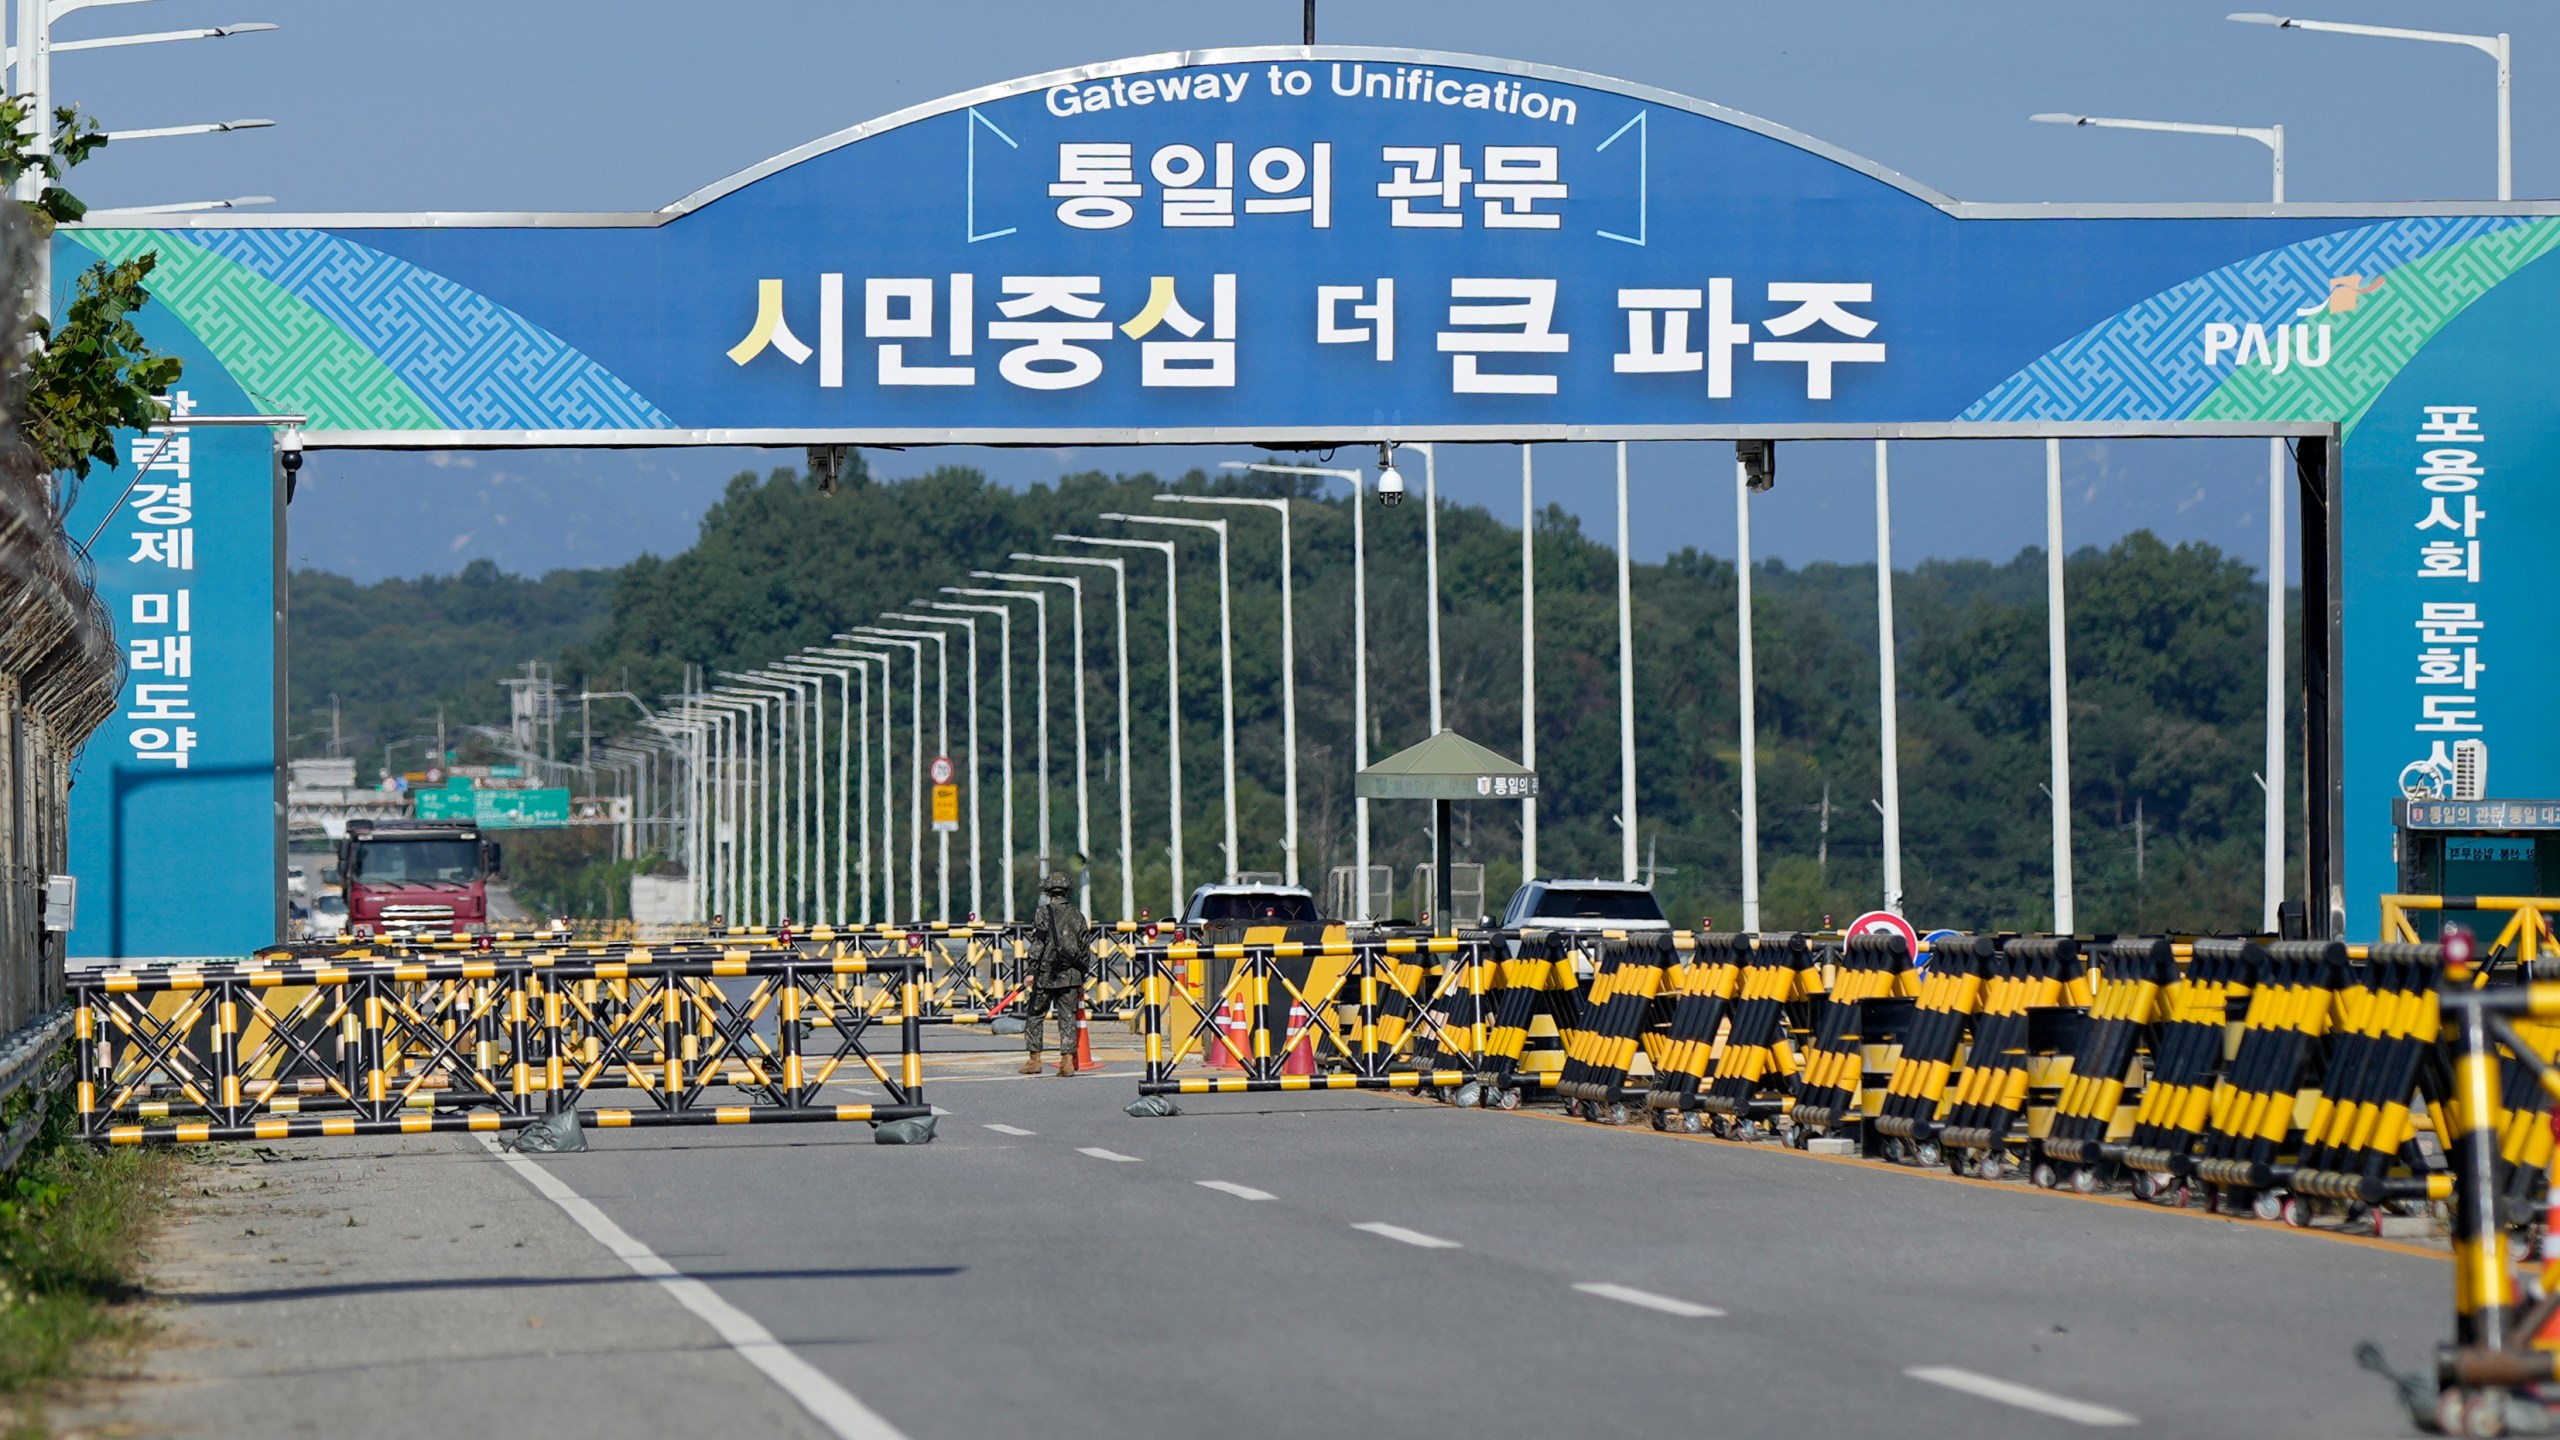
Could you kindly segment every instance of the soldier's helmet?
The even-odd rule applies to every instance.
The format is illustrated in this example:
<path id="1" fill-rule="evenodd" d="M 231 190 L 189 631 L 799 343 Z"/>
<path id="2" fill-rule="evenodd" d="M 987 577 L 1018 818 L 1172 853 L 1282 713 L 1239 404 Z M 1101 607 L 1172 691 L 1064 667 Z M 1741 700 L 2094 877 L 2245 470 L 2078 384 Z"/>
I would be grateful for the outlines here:
<path id="1" fill-rule="evenodd" d="M 1071 887 L 1067 876 L 1061 872 L 1050 872 L 1042 883 L 1042 890 L 1044 894 L 1064 897 L 1069 893 Z"/>

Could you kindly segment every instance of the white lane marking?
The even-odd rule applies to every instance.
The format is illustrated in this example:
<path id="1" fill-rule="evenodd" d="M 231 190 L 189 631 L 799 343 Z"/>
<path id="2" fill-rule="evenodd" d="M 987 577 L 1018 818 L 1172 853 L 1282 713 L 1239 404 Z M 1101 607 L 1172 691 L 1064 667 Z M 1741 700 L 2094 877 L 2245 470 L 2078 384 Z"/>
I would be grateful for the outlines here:
<path id="1" fill-rule="evenodd" d="M 1034 1137 L 1038 1132 L 1005 1124 L 989 1123 L 982 1127 L 991 1131 L 1010 1136 L 1023 1137 Z"/>
<path id="2" fill-rule="evenodd" d="M 1141 1163 L 1140 1157 L 1135 1157 L 1098 1147 L 1080 1147 L 1079 1153 L 1101 1160 L 1124 1163 Z"/>
<path id="3" fill-rule="evenodd" d="M 1575 1283 L 1573 1289 L 1584 1293 L 1684 1318 L 1722 1317 L 1726 1311 L 1617 1284 L 1604 1282 Z"/>
<path id="4" fill-rule="evenodd" d="M 1211 1180 L 1194 1182 L 1202 1187 L 1228 1194 L 1240 1199 L 1251 1201 L 1270 1201 L 1277 1198 L 1270 1192 L 1230 1182 Z"/>
<path id="5" fill-rule="evenodd" d="M 762 1325 L 721 1297 L 708 1284 L 683 1274 L 631 1236 L 601 1210 L 543 1167 L 498 1146 L 491 1136 L 482 1135 L 481 1144 L 637 1274 L 655 1281 L 669 1296 L 716 1332 L 742 1359 L 762 1373 L 841 1440 L 907 1440 L 906 1436 L 838 1383 L 800 1357 Z"/>
<path id="6" fill-rule="evenodd" d="M 1451 1249 L 1462 1248 L 1459 1242 L 1445 1239 L 1384 1222 L 1366 1222 L 1354 1225 L 1354 1229 L 1374 1234 L 1416 1247 L 1434 1249 L 1446 1248 Z"/>
<path id="7" fill-rule="evenodd" d="M 1988 1399 L 2087 1426 L 2100 1427 L 2129 1427 L 2140 1423 L 2134 1415 L 2111 1408 L 2072 1399 L 1954 1367 L 1910 1367 L 1903 1372 L 1910 1377 Z"/>

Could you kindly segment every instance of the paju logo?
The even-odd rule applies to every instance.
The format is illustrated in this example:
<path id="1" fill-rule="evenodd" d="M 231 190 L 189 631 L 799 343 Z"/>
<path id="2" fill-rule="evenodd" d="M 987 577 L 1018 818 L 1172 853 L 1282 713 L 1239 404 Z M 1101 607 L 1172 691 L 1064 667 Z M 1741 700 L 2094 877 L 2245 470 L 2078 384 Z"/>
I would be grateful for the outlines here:
<path id="1" fill-rule="evenodd" d="M 2331 278 L 2326 295 L 2295 311 L 2298 321 L 2270 326 L 2254 323 L 2208 322 L 2201 332 L 2205 366 L 2258 364 L 2279 375 L 2296 365 L 2306 368 L 2323 368 L 2331 358 L 2331 327 L 2325 317 L 2352 314 L 2366 295 L 2381 287 L 2384 278 L 2350 274 Z M 2319 323 L 2304 323 L 2299 317 L 2323 316 Z"/>

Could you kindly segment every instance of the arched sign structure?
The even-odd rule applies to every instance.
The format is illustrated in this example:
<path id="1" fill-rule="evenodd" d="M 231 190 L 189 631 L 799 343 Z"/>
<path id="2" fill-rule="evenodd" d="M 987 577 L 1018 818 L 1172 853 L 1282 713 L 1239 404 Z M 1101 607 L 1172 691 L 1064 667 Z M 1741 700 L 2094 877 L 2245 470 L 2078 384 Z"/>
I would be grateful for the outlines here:
<path id="1" fill-rule="evenodd" d="M 1336 46 L 1165 54 L 1032 77 L 940 100 L 823 138 L 646 214 L 203 215 L 61 231 L 55 273 L 151 249 L 161 257 L 145 329 L 184 358 L 198 412 L 303 414 L 307 447 L 1202 442 L 2264 434 L 2295 439 L 2304 483 L 2308 857 L 2313 908 L 2362 934 L 2391 875 L 2389 799 L 2468 738 L 2497 752 L 2496 794 L 2560 793 L 2540 716 L 2554 713 L 2553 608 L 2530 595 L 2528 537 L 2552 533 L 2560 418 L 2527 362 L 2560 321 L 2560 208 L 2542 204 L 2045 206 L 1965 204 L 1794 132 L 1699 101 L 1602 77 L 1476 57 Z M 151 473 L 119 514 L 93 491 L 76 534 L 109 517 L 97 558 L 136 658 L 126 717 L 101 731 L 82 769 L 83 954 L 181 953 L 254 944 L 274 927 L 277 528 L 262 447 L 197 430 L 185 506 Z M 121 880 L 237 856 L 238 866 L 176 907 Z M 192 592 L 187 675 L 167 669 L 183 589 Z"/>

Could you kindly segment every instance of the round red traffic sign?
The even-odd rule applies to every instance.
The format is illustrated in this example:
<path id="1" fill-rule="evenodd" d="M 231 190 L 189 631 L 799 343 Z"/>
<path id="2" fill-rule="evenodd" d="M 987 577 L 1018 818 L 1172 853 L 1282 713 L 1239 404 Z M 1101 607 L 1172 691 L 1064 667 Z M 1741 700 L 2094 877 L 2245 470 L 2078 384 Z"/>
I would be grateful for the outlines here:
<path id="1" fill-rule="evenodd" d="M 1846 934 L 1901 934 L 1906 946 L 1906 955 L 1916 960 L 1920 954 L 1919 936 L 1914 926 L 1902 916 L 1893 912 L 1880 910 L 1865 913 L 1855 918 L 1846 928 Z"/>
<path id="2" fill-rule="evenodd" d="M 929 774 L 933 783 L 937 785 L 946 785 L 951 783 L 956 772 L 952 760 L 946 756 L 938 756 L 931 763 Z"/>

